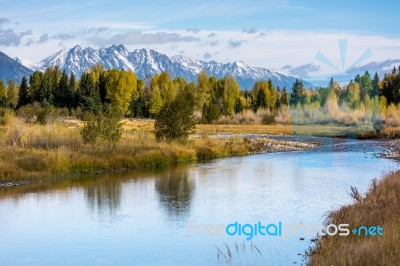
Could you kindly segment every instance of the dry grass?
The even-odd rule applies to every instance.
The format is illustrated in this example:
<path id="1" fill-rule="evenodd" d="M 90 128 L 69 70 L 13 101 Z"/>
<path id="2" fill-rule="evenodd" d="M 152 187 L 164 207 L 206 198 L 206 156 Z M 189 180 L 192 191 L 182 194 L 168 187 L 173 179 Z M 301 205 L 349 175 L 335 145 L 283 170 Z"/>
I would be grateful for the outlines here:
<path id="1" fill-rule="evenodd" d="M 218 134 L 222 133 L 235 134 L 274 134 L 279 135 L 281 134 L 288 135 L 292 134 L 292 129 L 290 125 L 232 125 L 217 125 L 201 124 L 196 126 L 196 133 L 201 134 Z"/>
<path id="2" fill-rule="evenodd" d="M 271 114 L 269 110 L 267 109 L 259 109 L 256 113 L 249 109 L 245 109 L 240 113 L 235 114 L 231 116 L 222 116 L 212 124 L 216 124 L 221 125 L 221 124 L 230 125 L 258 125 L 262 124 L 262 121 L 265 115 L 269 115 Z"/>
<path id="3" fill-rule="evenodd" d="M 145 120 L 125 120 L 123 137 L 114 150 L 108 143 L 96 143 L 95 145 L 83 144 L 80 136 L 79 121 L 56 122 L 48 125 L 43 125 L 26 123 L 17 118 L 13 118 L 4 126 L 0 126 L 0 182 L 29 180 L 34 181 L 62 175 L 94 173 L 125 169 L 138 169 L 163 167 L 170 164 L 178 164 L 184 162 L 230 156 L 246 155 L 253 151 L 252 144 L 239 138 L 227 139 L 211 139 L 206 136 L 199 138 L 192 138 L 186 143 L 173 142 L 169 143 L 156 141 L 152 132 L 153 128 L 153 121 Z"/>
<path id="4" fill-rule="evenodd" d="M 382 181 L 378 182 L 373 181 L 369 191 L 365 197 L 361 197 L 355 188 L 352 189 L 352 194 L 355 200 L 354 204 L 343 207 L 329 215 L 326 223 L 341 224 L 349 224 L 351 228 L 362 226 L 381 226 L 383 229 L 383 236 L 359 236 L 357 235 L 325 237 L 319 240 L 315 248 L 311 250 L 309 265 L 399 265 L 400 257 L 400 172 L 388 174 Z"/>

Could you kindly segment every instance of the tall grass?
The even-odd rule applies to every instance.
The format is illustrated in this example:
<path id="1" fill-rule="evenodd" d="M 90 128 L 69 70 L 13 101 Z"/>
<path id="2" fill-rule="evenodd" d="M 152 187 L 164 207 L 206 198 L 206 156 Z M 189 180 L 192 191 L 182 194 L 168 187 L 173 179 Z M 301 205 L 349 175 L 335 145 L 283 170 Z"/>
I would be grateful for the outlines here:
<path id="1" fill-rule="evenodd" d="M 255 112 L 249 109 L 246 109 L 239 113 L 229 116 L 222 116 L 217 120 L 212 123 L 215 124 L 221 124 L 242 125 L 246 125 L 263 124 L 263 118 L 267 115 L 271 115 L 271 112 L 267 109 L 260 109 Z"/>
<path id="2" fill-rule="evenodd" d="M 253 242 L 248 243 L 244 242 L 238 243 L 236 242 L 231 248 L 226 242 L 222 248 L 215 246 L 217 252 L 217 256 L 218 264 L 227 265 L 267 265 L 267 263 L 262 252 L 257 246 L 253 244 Z"/>
<path id="3" fill-rule="evenodd" d="M 384 177 L 380 182 L 373 181 L 367 194 L 363 197 L 355 188 L 351 188 L 350 194 L 355 200 L 354 204 L 342 207 L 338 210 L 331 213 L 327 218 L 327 224 L 349 224 L 351 228 L 357 228 L 360 226 L 381 226 L 383 229 L 383 236 L 360 236 L 351 234 L 348 236 L 329 236 L 319 239 L 315 247 L 312 248 L 309 253 L 309 265 L 399 265 L 400 257 L 400 172 L 394 172 Z"/>
<path id="4" fill-rule="evenodd" d="M 124 126 L 124 132 L 121 140 L 115 148 L 111 149 L 108 143 L 100 142 L 93 144 L 84 144 L 81 139 L 80 130 L 81 123 L 79 121 L 73 122 L 69 120 L 65 123 L 56 121 L 44 125 L 24 122 L 24 119 L 12 116 L 7 119 L 7 124 L 0 127 L 0 181 L 4 182 L 9 181 L 34 180 L 72 174 L 95 173 L 126 169 L 159 168 L 171 164 L 229 156 L 237 156 L 257 152 L 258 146 L 262 147 L 266 145 L 259 145 L 259 141 L 255 143 L 246 141 L 241 138 L 231 138 L 227 139 L 209 138 L 205 135 L 200 138 L 192 137 L 186 143 L 176 142 L 169 143 L 156 141 L 153 133 L 154 127 L 151 121 L 127 121 Z M 294 146 L 290 143 L 284 144 L 289 147 Z"/>

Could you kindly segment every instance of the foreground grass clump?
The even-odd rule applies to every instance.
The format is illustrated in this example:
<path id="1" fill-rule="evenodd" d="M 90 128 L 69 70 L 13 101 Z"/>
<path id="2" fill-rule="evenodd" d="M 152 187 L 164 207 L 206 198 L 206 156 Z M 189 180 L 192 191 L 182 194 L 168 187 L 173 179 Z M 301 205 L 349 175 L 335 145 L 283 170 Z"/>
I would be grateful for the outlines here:
<path id="1" fill-rule="evenodd" d="M 381 226 L 383 229 L 383 236 L 359 236 L 357 235 L 325 237 L 319 239 L 315 248 L 310 251 L 310 256 L 309 265 L 399 265 L 400 257 L 400 172 L 388 174 L 383 180 L 377 182 L 373 181 L 370 189 L 365 196 L 360 195 L 356 189 L 352 188 L 352 196 L 355 200 L 354 204 L 343 207 L 329 215 L 327 221 L 330 224 L 349 224 L 351 228 L 362 226 Z"/>
<path id="2" fill-rule="evenodd" d="M 171 142 L 157 141 L 149 126 L 141 121 L 136 122 L 128 121 L 124 122 L 122 137 L 117 145 L 111 145 L 106 141 L 99 141 L 93 144 L 89 143 L 85 144 L 82 139 L 81 134 L 82 123 L 78 121 L 74 123 L 69 120 L 65 122 L 54 122 L 47 125 L 27 123 L 17 117 L 11 117 L 5 125 L 0 126 L 0 182 L 32 182 L 48 178 L 74 174 L 98 173 L 126 169 L 160 168 L 168 165 L 220 157 L 245 155 L 256 151 L 255 144 L 240 138 L 220 139 L 213 139 L 206 136 L 199 138 L 191 137 L 187 142 Z M 260 141 L 268 142 L 264 139 L 257 142 L 258 146 Z"/>

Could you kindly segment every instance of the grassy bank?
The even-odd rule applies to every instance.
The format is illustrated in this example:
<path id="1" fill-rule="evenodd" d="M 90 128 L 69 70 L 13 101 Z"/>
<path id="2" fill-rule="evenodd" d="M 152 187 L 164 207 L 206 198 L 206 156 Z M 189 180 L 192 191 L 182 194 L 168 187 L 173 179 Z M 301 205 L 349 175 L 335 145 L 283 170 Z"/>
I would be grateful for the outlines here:
<path id="1" fill-rule="evenodd" d="M 261 134 L 284 135 L 306 135 L 311 136 L 334 137 L 369 138 L 378 138 L 376 137 L 393 138 L 400 137 L 400 127 L 384 127 L 379 134 L 375 133 L 373 129 L 353 126 L 348 126 L 336 124 L 323 124 L 325 125 L 317 124 L 304 125 L 282 124 L 266 125 L 258 124 L 197 124 L 195 130 L 197 134 L 205 135 L 214 134 Z M 153 128 L 154 121 L 149 119 L 143 120 L 134 119 L 136 120 L 127 120 L 126 125 L 135 130 L 153 131 L 154 127 Z"/>
<path id="2" fill-rule="evenodd" d="M 196 132 L 200 134 L 265 134 L 288 135 L 302 135 L 328 137 L 345 137 L 365 139 L 372 138 L 396 138 L 400 137 L 400 127 L 386 127 L 376 134 L 372 128 L 366 128 L 351 126 L 347 126 L 335 124 L 328 124 L 322 125 L 318 124 L 302 125 L 279 124 L 273 125 L 214 125 L 202 124 L 196 126 Z"/>
<path id="3" fill-rule="evenodd" d="M 352 195 L 355 200 L 354 204 L 342 207 L 328 216 L 328 224 L 349 224 L 351 228 L 362 226 L 381 226 L 383 229 L 383 236 L 360 236 L 351 234 L 348 236 L 342 236 L 324 237 L 318 241 L 316 246 L 310 253 L 310 258 L 309 265 L 399 265 L 400 257 L 400 172 L 388 174 L 385 178 L 378 182 L 373 182 L 370 189 L 364 197 L 360 195 L 354 188 L 352 191 Z"/>
<path id="4" fill-rule="evenodd" d="M 252 153 L 266 151 L 275 151 L 270 146 L 276 146 L 283 150 L 295 150 L 308 148 L 300 144 L 263 139 L 249 140 L 241 138 L 223 139 L 210 138 L 206 136 L 198 138 L 192 137 L 185 143 L 174 142 L 170 143 L 156 141 L 152 132 L 154 128 L 153 121 L 136 120 L 132 121 L 126 121 L 122 139 L 115 147 L 103 142 L 92 144 L 83 144 L 80 134 L 81 121 L 75 120 L 65 120 L 46 125 L 26 123 L 17 118 L 11 118 L 7 123 L 0 127 L 0 182 L 29 182 L 33 182 L 49 178 L 78 174 L 99 173 L 118 170 L 129 169 L 162 168 L 168 165 L 222 157 L 246 155 Z"/>

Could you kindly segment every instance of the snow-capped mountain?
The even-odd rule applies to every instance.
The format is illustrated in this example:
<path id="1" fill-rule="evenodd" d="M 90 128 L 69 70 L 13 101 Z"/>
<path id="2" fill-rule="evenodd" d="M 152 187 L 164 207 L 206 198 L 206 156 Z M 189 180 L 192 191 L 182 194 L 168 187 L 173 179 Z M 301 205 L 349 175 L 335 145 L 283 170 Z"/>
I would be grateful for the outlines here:
<path id="1" fill-rule="evenodd" d="M 31 70 L 24 66 L 20 63 L 1 52 L 0 53 L 0 80 L 3 80 L 7 84 L 9 80 L 13 80 L 16 82 L 20 82 L 23 76 L 28 76 L 32 74 L 32 70 Z"/>
<path id="2" fill-rule="evenodd" d="M 95 64 L 100 63 L 107 69 L 115 68 L 119 69 L 132 70 L 140 78 L 153 75 L 164 71 L 169 73 L 174 78 L 180 76 L 189 81 L 196 81 L 198 73 L 203 70 L 209 75 L 215 76 L 219 78 L 225 76 L 233 76 L 238 80 L 239 86 L 243 89 L 251 89 L 255 81 L 271 79 L 275 86 L 285 87 L 291 87 L 294 82 L 296 77 L 270 70 L 265 68 L 251 67 L 242 62 L 238 61 L 231 63 L 220 63 L 213 61 L 209 62 L 191 59 L 181 55 L 170 57 L 152 50 L 146 49 L 138 49 L 130 52 L 122 45 L 114 45 L 110 47 L 97 50 L 89 47 L 85 48 L 77 46 L 69 50 L 62 50 L 48 57 L 37 64 L 32 68 L 35 70 L 42 70 L 52 66 L 57 66 L 69 73 L 73 73 L 79 77 L 85 70 L 89 69 Z M 307 82 L 306 85 L 311 85 Z"/>

